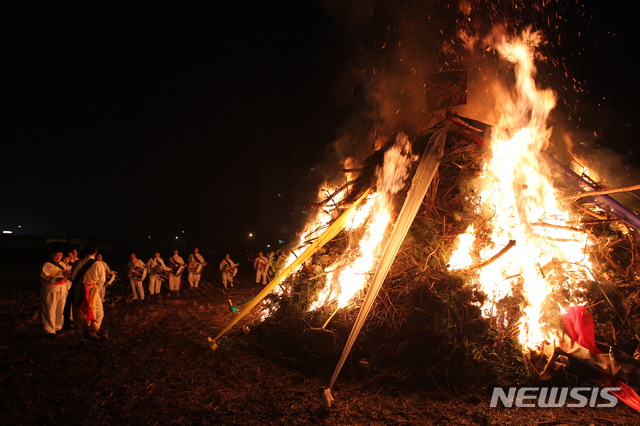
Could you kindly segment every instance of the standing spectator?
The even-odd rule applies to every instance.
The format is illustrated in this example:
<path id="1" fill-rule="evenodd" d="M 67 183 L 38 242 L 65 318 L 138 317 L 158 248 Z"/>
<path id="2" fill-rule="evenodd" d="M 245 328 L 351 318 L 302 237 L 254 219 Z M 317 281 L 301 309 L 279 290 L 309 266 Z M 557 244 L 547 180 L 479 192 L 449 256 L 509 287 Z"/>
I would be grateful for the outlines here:
<path id="1" fill-rule="evenodd" d="M 149 259 L 146 265 L 149 272 L 149 284 L 148 286 L 150 295 L 160 294 L 162 280 L 160 276 L 160 272 L 165 268 L 165 264 L 163 260 L 160 256 L 159 252 L 154 253 L 154 257 Z"/>
<path id="2" fill-rule="evenodd" d="M 143 282 L 147 274 L 147 270 L 145 265 L 143 261 L 137 258 L 135 253 L 131 253 L 129 261 L 127 265 L 128 275 L 130 282 L 133 296 L 133 300 L 138 300 L 143 301 L 145 297 L 145 294 L 143 286 Z"/>
<path id="3" fill-rule="evenodd" d="M 179 254 L 179 250 L 174 250 L 173 255 L 169 259 L 169 267 L 171 268 L 171 272 L 169 278 L 169 291 L 177 292 L 180 288 L 181 279 L 180 277 L 183 271 L 185 263 L 183 259 Z"/>
<path id="4" fill-rule="evenodd" d="M 75 289 L 70 281 L 67 287 L 68 289 L 66 297 L 66 301 L 64 306 L 63 315 L 64 318 L 63 329 L 70 330 L 72 321 L 71 320 L 72 305 L 74 299 Z M 65 262 L 70 268 L 72 272 L 79 261 L 77 249 L 72 249 L 67 255 L 68 260 Z"/>
<path id="5" fill-rule="evenodd" d="M 47 336 L 56 336 L 56 332 L 62 329 L 64 320 L 63 314 L 69 283 L 70 274 L 66 264 L 61 262 L 63 256 L 61 251 L 53 251 L 48 261 L 43 264 L 40 275 L 41 289 L 40 293 L 41 305 L 41 314 L 44 331 Z"/>
<path id="6" fill-rule="evenodd" d="M 287 263 L 287 257 L 284 251 L 280 251 L 278 257 L 276 261 L 276 274 L 280 274 L 286 265 Z"/>
<path id="7" fill-rule="evenodd" d="M 202 270 L 206 263 L 203 257 L 199 253 L 199 249 L 195 247 L 193 253 L 189 255 L 188 262 L 188 272 L 189 270 L 188 279 L 191 288 L 197 288 L 201 277 Z"/>
<path id="8" fill-rule="evenodd" d="M 67 295 L 72 286 L 71 280 L 70 280 L 73 267 L 70 262 L 70 257 L 68 253 L 67 255 L 63 255 L 63 258 L 61 262 L 60 262 L 64 267 L 67 272 L 68 278 L 66 286 L 67 291 Z M 66 303 L 65 305 L 65 310 L 66 308 Z"/>
<path id="9" fill-rule="evenodd" d="M 267 272 L 268 273 L 269 262 L 268 257 L 264 256 L 263 252 L 259 252 L 253 263 L 254 270 L 256 271 L 255 281 L 257 285 L 258 284 L 266 285 L 268 282 Z"/>
<path id="10" fill-rule="evenodd" d="M 99 294 L 99 287 L 104 284 L 106 276 L 104 266 L 95 259 L 98 251 L 96 247 L 89 247 L 86 257 L 81 260 L 77 263 L 72 275 L 75 292 L 73 308 L 73 316 L 75 328 L 77 333 L 93 339 L 101 340 L 102 336 L 99 333 L 104 316 L 102 300 Z"/>
<path id="11" fill-rule="evenodd" d="M 104 302 L 106 295 L 106 287 L 110 285 L 113 281 L 117 275 L 117 271 L 112 271 L 109 267 L 107 263 L 103 261 L 103 256 L 100 252 L 96 256 L 96 261 L 101 262 L 105 270 L 106 280 L 104 284 L 99 288 L 99 294 Z"/>
<path id="12" fill-rule="evenodd" d="M 68 260 L 68 262 L 67 263 L 72 267 L 80 260 L 78 256 L 78 250 L 76 249 L 74 249 L 67 254 Z"/>
<path id="13" fill-rule="evenodd" d="M 233 287 L 233 282 L 234 278 L 237 273 L 237 267 L 239 264 L 232 261 L 229 254 L 226 254 L 224 259 L 221 262 L 219 266 L 221 274 L 223 284 L 226 290 L 228 286 Z"/>

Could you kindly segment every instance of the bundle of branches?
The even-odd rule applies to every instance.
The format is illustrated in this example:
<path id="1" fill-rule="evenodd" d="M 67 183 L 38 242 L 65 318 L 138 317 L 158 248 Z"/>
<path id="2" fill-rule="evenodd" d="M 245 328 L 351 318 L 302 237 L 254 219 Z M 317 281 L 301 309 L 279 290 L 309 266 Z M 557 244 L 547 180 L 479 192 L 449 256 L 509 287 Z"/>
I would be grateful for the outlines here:
<path id="1" fill-rule="evenodd" d="M 584 291 L 590 303 L 587 307 L 594 318 L 596 327 L 596 342 L 605 347 L 610 346 L 630 355 L 635 354 L 636 359 L 640 359 L 639 345 L 640 341 L 640 236 L 636 230 L 631 230 L 624 222 L 600 212 L 590 211 L 591 218 L 583 223 L 583 227 L 588 231 L 594 243 L 589 253 L 594 264 L 593 273 L 595 280 L 585 283 Z M 602 219 L 593 219 L 593 214 L 599 215 Z M 584 210 L 586 206 L 577 206 Z"/>
<path id="2" fill-rule="evenodd" d="M 499 318 L 483 319 L 478 307 L 485 296 L 473 288 L 469 274 L 448 272 L 447 266 L 456 236 L 464 232 L 472 218 L 469 183 L 479 172 L 485 155 L 481 147 L 465 138 L 450 134 L 437 176 L 399 252 L 368 319 L 355 344 L 343 375 L 405 386 L 419 386 L 455 392 L 464 386 L 465 392 L 474 387 L 484 388 L 488 385 L 514 385 L 536 380 L 527 373 L 522 360 L 522 350 L 517 341 L 517 326 L 524 300 L 517 292 L 499 302 Z M 333 305 L 313 310 L 309 309 L 325 282 L 326 266 L 345 258 L 349 242 L 359 240 L 359 231 L 343 231 L 321 251 L 315 254 L 309 265 L 287 279 L 288 292 L 270 296 L 267 303 L 272 313 L 265 321 L 255 327 L 257 331 L 251 338 L 290 361 L 294 360 L 326 375 L 335 364 L 357 315 L 363 294 L 357 295 L 352 304 L 337 311 Z M 588 205 L 576 203 L 576 208 L 589 211 L 588 219 L 582 225 L 597 242 L 590 254 L 598 268 L 593 271 L 596 281 L 584 283 L 584 292 L 592 302 L 588 307 L 596 318 L 598 342 L 616 347 L 627 353 L 633 353 L 637 344 L 639 305 L 638 283 L 638 234 L 614 219 Z M 547 302 L 549 317 L 555 318 L 555 327 L 562 328 L 561 315 L 553 299 Z M 367 184 L 376 184 L 369 173 L 364 173 L 351 185 L 360 193 Z M 380 158 L 379 154 L 370 159 L 365 170 Z"/>
<path id="3" fill-rule="evenodd" d="M 411 383 L 455 389 L 456 383 L 469 382 L 469 376 L 476 376 L 477 382 L 486 384 L 487 376 L 508 380 L 520 367 L 505 375 L 505 363 L 496 359 L 496 373 L 491 375 L 491 369 L 479 368 L 479 363 L 489 363 L 495 351 L 495 339 L 505 339 L 511 332 L 494 330 L 489 322 L 481 318 L 475 305 L 478 295 L 465 286 L 463 279 L 446 273 L 446 265 L 453 238 L 464 229 L 465 194 L 463 188 L 465 179 L 473 177 L 479 170 L 479 147 L 453 135 L 447 141 L 446 157 L 442 159 L 439 177 L 434 182 L 421 210 L 404 242 L 390 275 L 352 354 L 352 374 L 378 380 L 392 380 L 405 384 Z M 351 241 L 359 241 L 362 230 L 343 232 L 315 256 L 308 266 L 290 277 L 287 282 L 288 291 L 278 296 L 270 296 L 268 302 L 273 314 L 257 327 L 258 332 L 253 337 L 289 359 L 307 360 L 315 368 L 333 366 L 355 319 L 362 294 L 350 306 L 336 311 L 333 305 L 310 311 L 309 307 L 324 284 L 326 266 L 344 258 Z M 355 194 L 360 192 L 365 184 L 373 184 L 370 171 L 381 157 L 379 152 L 364 162 L 363 172 L 353 185 Z M 508 344 L 506 349 L 511 352 L 514 345 Z"/>

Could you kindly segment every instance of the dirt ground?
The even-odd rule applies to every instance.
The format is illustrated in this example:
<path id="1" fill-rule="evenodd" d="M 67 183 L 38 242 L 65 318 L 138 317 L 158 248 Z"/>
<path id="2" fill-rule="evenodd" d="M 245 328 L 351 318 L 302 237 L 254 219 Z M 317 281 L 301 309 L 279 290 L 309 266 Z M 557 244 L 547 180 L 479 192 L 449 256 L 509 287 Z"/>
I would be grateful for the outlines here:
<path id="1" fill-rule="evenodd" d="M 423 391 L 408 392 L 390 385 L 382 386 L 367 382 L 339 378 L 332 391 L 335 402 L 328 410 L 320 407 L 322 389 L 328 385 L 330 374 L 314 370 L 302 361 L 284 357 L 275 350 L 247 342 L 240 323 L 231 331 L 216 351 L 211 348 L 207 338 L 215 334 L 234 317 L 228 306 L 227 297 L 213 273 L 206 275 L 199 289 L 183 289 L 176 295 L 170 295 L 164 285 L 162 294 L 149 297 L 143 302 L 130 300 L 129 283 L 121 279 L 107 290 L 103 328 L 110 338 L 101 342 L 90 341 L 68 332 L 53 339 L 43 337 L 38 311 L 38 265 L 21 264 L 0 268 L 0 424 L 309 424 L 345 425 L 350 424 L 535 424 L 539 425 L 640 424 L 640 414 L 620 402 L 615 408 L 489 408 L 489 394 L 448 395 Z M 250 298 L 260 291 L 244 276 L 230 295 L 234 303 Z"/>

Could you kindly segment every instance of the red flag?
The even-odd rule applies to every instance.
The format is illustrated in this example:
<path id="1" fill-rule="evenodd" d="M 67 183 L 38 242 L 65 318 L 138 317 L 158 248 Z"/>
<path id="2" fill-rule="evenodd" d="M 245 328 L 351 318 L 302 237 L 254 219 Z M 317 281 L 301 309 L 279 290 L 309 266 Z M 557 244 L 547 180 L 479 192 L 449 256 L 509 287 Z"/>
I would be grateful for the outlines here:
<path id="1" fill-rule="evenodd" d="M 595 331 L 593 318 L 584 306 L 571 306 L 563 317 L 569 336 L 576 342 L 594 354 L 603 354 L 595 345 Z M 601 379 L 607 387 L 620 387 L 620 392 L 610 392 L 628 406 L 640 412 L 640 396 L 629 386 L 625 383 L 615 378 L 604 375 L 601 375 Z"/>
<path id="2" fill-rule="evenodd" d="M 593 318 L 584 306 L 571 306 L 563 317 L 569 336 L 576 342 L 594 354 L 600 354 L 602 353 L 595 344 L 595 332 Z"/>

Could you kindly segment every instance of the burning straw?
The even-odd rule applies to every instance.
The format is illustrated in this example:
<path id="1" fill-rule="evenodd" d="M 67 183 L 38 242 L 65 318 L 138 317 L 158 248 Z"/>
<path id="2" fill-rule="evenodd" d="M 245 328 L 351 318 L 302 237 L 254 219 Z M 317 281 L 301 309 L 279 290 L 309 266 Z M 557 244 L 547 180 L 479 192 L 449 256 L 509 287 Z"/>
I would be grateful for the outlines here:
<path id="1" fill-rule="evenodd" d="M 377 381 L 432 386 L 447 391 L 460 391 L 460 386 L 514 384 L 528 380 L 522 359 L 523 350 L 541 348 L 548 349 L 558 330 L 563 330 L 562 315 L 572 304 L 586 305 L 594 314 L 598 344 L 619 345 L 627 352 L 634 352 L 640 322 L 638 289 L 640 257 L 636 232 L 622 232 L 610 222 L 584 222 L 572 204 L 565 206 L 541 155 L 551 131 L 545 124 L 555 101 L 553 92 L 535 87 L 532 44 L 513 39 L 495 48 L 516 68 L 516 90 L 495 95 L 505 101 L 501 118 L 494 129 L 489 151 L 459 134 L 449 134 L 436 182 L 411 225 L 385 281 L 372 304 L 370 316 L 350 354 L 349 375 Z M 361 178 L 328 193 L 322 211 L 329 214 L 303 233 L 302 251 L 315 241 L 314 231 L 326 229 L 344 207 L 366 187 L 372 194 L 354 216 L 353 226 L 346 226 L 321 249 L 309 255 L 306 264 L 289 271 L 262 307 L 265 314 L 249 338 L 287 357 L 327 368 L 333 365 L 358 314 L 366 286 L 376 262 L 351 274 L 347 273 L 364 251 L 365 235 L 372 229 L 370 216 L 379 196 L 373 194 L 380 186 L 380 175 L 375 178 L 360 169 Z M 607 220 L 609 214 L 585 203 L 580 208 Z M 360 284 L 346 293 L 348 297 L 340 298 L 341 292 L 356 281 Z M 380 242 L 379 238 L 370 253 L 375 253 Z M 535 34 L 529 34 L 527 41 L 535 41 Z"/>

